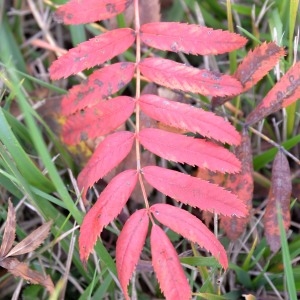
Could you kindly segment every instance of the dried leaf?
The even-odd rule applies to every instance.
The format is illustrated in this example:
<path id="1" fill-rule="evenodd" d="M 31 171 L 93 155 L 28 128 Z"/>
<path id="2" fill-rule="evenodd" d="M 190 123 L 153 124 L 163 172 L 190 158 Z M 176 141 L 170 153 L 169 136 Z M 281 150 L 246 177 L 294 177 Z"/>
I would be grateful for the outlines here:
<path id="1" fill-rule="evenodd" d="M 103 63 L 122 53 L 130 47 L 135 40 L 135 34 L 133 30 L 129 28 L 121 28 L 104 33 L 78 45 L 77 47 L 73 48 L 56 60 L 49 69 L 51 78 L 55 80 L 72 75 L 84 70 Z"/>
<path id="2" fill-rule="evenodd" d="M 90 107 L 98 103 L 103 99 L 105 99 L 118 91 L 131 81 L 134 75 L 135 67 L 135 63 L 125 62 L 121 62 L 106 66 L 96 71 L 91 75 L 90 75 L 86 81 L 82 84 L 73 86 L 69 91 L 69 93 L 63 98 L 62 103 L 62 113 L 65 115 L 69 115 L 88 106 Z"/>
<path id="3" fill-rule="evenodd" d="M 226 143 L 237 145 L 240 143 L 240 135 L 233 126 L 222 118 L 210 112 L 208 112 L 190 105 L 173 101 L 153 95 L 143 95 L 137 100 L 143 112 L 155 120 L 160 121 L 168 125 L 185 130 L 186 131 L 197 132 L 206 137 L 211 138 Z"/>
<path id="4" fill-rule="evenodd" d="M 32 232 L 24 239 L 20 242 L 14 247 L 13 247 L 5 257 L 15 256 L 27 253 L 33 251 L 40 246 L 41 243 L 45 240 L 49 233 L 52 224 L 52 220 L 48 222 L 43 224 L 35 230 Z"/>
<path id="5" fill-rule="evenodd" d="M 280 206 L 285 230 L 287 231 L 290 225 L 290 199 L 292 191 L 292 187 L 289 163 L 286 157 L 283 152 L 279 150 L 274 160 L 272 170 L 271 186 L 267 202 L 266 210 L 263 219 L 264 223 L 265 235 L 268 243 L 270 247 L 273 252 L 277 252 L 281 246 L 280 235 L 280 231 L 278 222 L 277 211 L 277 204 Z"/>
<path id="6" fill-rule="evenodd" d="M 293 66 L 289 70 L 280 80 L 270 91 L 266 96 L 246 118 L 246 124 L 251 125 L 261 120 L 268 115 L 277 111 L 280 109 L 289 105 L 296 101 L 300 96 L 300 62 L 298 62 Z"/>
<path id="7" fill-rule="evenodd" d="M 242 86 L 240 82 L 234 78 L 228 75 L 223 75 L 219 73 L 187 66 L 167 59 L 159 58 L 146 58 L 138 65 L 143 75 L 148 79 L 158 84 L 172 89 L 176 89 L 192 93 L 198 93 L 203 95 L 222 96 L 239 94 L 242 90 Z"/>
<path id="8" fill-rule="evenodd" d="M 147 181 L 155 188 L 164 194 L 169 196 L 176 200 L 194 207 L 198 207 L 202 210 L 206 210 L 220 214 L 227 215 L 235 215 L 239 217 L 247 215 L 247 210 L 244 204 L 241 203 L 237 196 L 218 186 L 197 178 L 175 171 L 155 166 L 147 166 L 142 169 L 142 173 L 146 181 Z"/>
<path id="9" fill-rule="evenodd" d="M 112 220 L 116 218 L 129 198 L 138 180 L 138 174 L 136 170 L 128 170 L 116 175 L 100 195 L 95 204 L 88 212 L 84 218 L 80 230 L 79 241 L 80 255 L 81 261 L 85 264 L 94 246 L 104 227 L 108 225 Z"/>
<path id="10" fill-rule="evenodd" d="M 142 25 L 141 28 L 141 40 L 147 45 L 154 48 L 166 51 L 181 52 L 204 55 L 213 54 L 219 54 L 229 52 L 239 48 L 245 45 L 247 41 L 247 39 L 237 34 L 227 31 L 217 30 L 193 24 L 188 24 L 173 22 L 156 22 Z"/>
<path id="11" fill-rule="evenodd" d="M 138 262 L 142 249 L 146 239 L 149 223 L 149 219 L 148 214 L 146 209 L 140 209 L 131 215 L 125 224 L 118 238 L 116 248 L 116 265 L 118 273 L 118 277 L 126 299 L 130 299 L 128 293 L 127 288 L 130 279 Z"/>
<path id="12" fill-rule="evenodd" d="M 43 286 L 51 293 L 54 291 L 54 286 L 52 281 L 50 277 L 49 276 L 45 276 L 36 271 L 30 269 L 27 265 L 27 264 L 21 262 L 15 258 L 11 258 L 9 257 L 0 261 L 0 266 L 7 269 L 10 273 L 17 277 L 20 277 L 24 279 L 24 280 L 33 284 L 39 284 Z"/>
<path id="13" fill-rule="evenodd" d="M 102 178 L 110 171 L 120 163 L 129 153 L 132 147 L 135 137 L 133 133 L 126 131 L 120 131 L 112 134 L 106 137 L 99 145 L 96 149 L 94 153 L 87 164 L 84 168 L 80 173 L 78 177 L 78 185 L 80 190 L 83 191 L 83 199 L 86 200 L 86 195 L 87 189 L 93 185 L 97 181 Z"/>
<path id="14" fill-rule="evenodd" d="M 186 278 L 175 249 L 162 229 L 158 225 L 153 225 L 151 232 L 150 243 L 151 241 L 152 264 L 162 291 L 167 299 L 174 300 L 185 300 L 191 299 L 191 290 Z"/>
<path id="15" fill-rule="evenodd" d="M 241 202 L 244 203 L 248 210 L 248 214 L 246 217 L 238 218 L 235 216 L 229 217 L 221 216 L 221 220 L 220 224 L 226 233 L 227 236 L 232 240 L 236 240 L 244 231 L 249 221 L 250 216 L 250 212 L 252 208 L 252 202 L 254 185 L 253 178 L 253 169 L 252 150 L 250 138 L 247 130 L 243 130 L 242 141 L 240 146 L 236 147 L 235 152 L 236 156 L 241 162 L 241 172 L 238 174 L 229 174 L 226 181 L 225 186 L 228 190 L 237 195 Z"/>
<path id="16" fill-rule="evenodd" d="M 9 199 L 8 204 L 8 209 L 7 216 L 2 242 L 0 249 L 0 258 L 5 257 L 13 245 L 15 239 L 16 221 L 16 216 L 14 208 L 10 200 Z"/>
<path id="17" fill-rule="evenodd" d="M 100 4 L 98 0 L 71 0 L 64 5 L 63 5 L 58 8 L 55 14 L 56 20 L 59 22 L 63 22 L 66 24 L 78 24 L 94 22 L 107 19 L 112 17 L 123 12 L 126 8 L 132 4 L 133 0 L 102 0 Z"/>
<path id="18" fill-rule="evenodd" d="M 281 57 L 285 55 L 285 52 L 283 48 L 278 46 L 273 42 L 269 43 L 264 43 L 257 47 L 253 51 L 249 51 L 246 57 L 242 61 L 234 75 L 242 84 L 244 88 L 243 92 L 247 91 L 265 76 L 269 71 L 275 67 Z"/>
<path id="19" fill-rule="evenodd" d="M 228 261 L 226 252 L 224 248 L 211 231 L 197 218 L 188 212 L 182 209 L 166 204 L 156 204 L 152 206 L 151 205 L 150 210 L 154 216 L 158 221 L 171 229 L 175 232 L 180 234 L 185 238 L 195 243 L 209 251 L 220 263 L 225 270 L 228 266 Z"/>
<path id="20" fill-rule="evenodd" d="M 243 87 L 243 92 L 247 91 L 263 78 L 271 69 L 275 67 L 281 57 L 285 55 L 285 52 L 283 48 L 278 46 L 273 42 L 269 43 L 264 43 L 255 48 L 253 51 L 249 51 L 246 57 L 242 61 L 234 75 L 234 77 L 242 83 Z M 213 107 L 215 107 L 223 104 L 227 101 L 233 99 L 229 97 L 222 98 L 218 97 L 214 97 L 212 100 Z"/>
<path id="21" fill-rule="evenodd" d="M 101 101 L 97 104 L 93 106 L 68 117 L 67 121 L 63 128 L 62 134 L 64 142 L 67 144 L 74 144 L 107 134 L 118 128 L 120 126 L 130 117 L 134 110 L 135 106 L 135 102 L 133 98 L 126 96 L 120 96 L 107 101 Z"/>
<path id="22" fill-rule="evenodd" d="M 138 137 L 141 144 L 150 151 L 166 159 L 182 163 L 187 163 L 191 165 L 196 165 L 202 168 L 207 168 L 213 171 L 218 170 L 222 172 L 227 172 L 234 173 L 240 171 L 240 162 L 233 154 L 226 149 L 215 144 L 204 140 L 168 132 L 154 128 L 146 128 L 141 131 L 140 132 Z"/>

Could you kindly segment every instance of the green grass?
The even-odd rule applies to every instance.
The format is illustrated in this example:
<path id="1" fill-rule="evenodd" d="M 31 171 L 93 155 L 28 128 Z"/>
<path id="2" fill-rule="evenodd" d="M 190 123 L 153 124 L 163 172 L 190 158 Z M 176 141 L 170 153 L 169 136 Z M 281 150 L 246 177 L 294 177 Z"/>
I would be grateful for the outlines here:
<path id="1" fill-rule="evenodd" d="M 118 219 L 105 231 L 85 269 L 80 260 L 77 239 L 79 230 L 76 226 L 80 225 L 85 212 L 74 180 L 86 158 L 79 154 L 81 161 L 77 161 L 72 153 L 63 144 L 56 129 L 42 117 L 36 106 L 43 105 L 43 100 L 49 101 L 66 93 L 67 89 L 82 79 L 74 77 L 60 82 L 50 82 L 47 71 L 57 54 L 31 45 L 33 35 L 48 42 L 52 40 L 61 47 L 72 47 L 100 32 L 99 25 L 64 26 L 56 23 L 50 17 L 54 4 L 60 4 L 66 1 L 32 1 L 45 26 L 47 34 L 43 33 L 30 7 L 25 7 L 24 1 L 17 0 L 0 3 L 0 101 L 0 219 L 3 224 L 6 218 L 7 205 L 9 197 L 17 209 L 17 239 L 21 239 L 45 220 L 53 220 L 51 236 L 32 256 L 24 257 L 24 261 L 32 268 L 49 274 L 56 285 L 56 293 L 51 296 L 51 300 L 58 299 L 63 291 L 65 299 L 114 299 L 121 296 L 115 265 L 115 242 L 122 223 Z M 254 211 L 246 231 L 236 242 L 230 242 L 220 230 L 221 241 L 227 249 L 230 260 L 230 269 L 223 274 L 214 259 L 207 257 L 194 246 L 175 236 L 173 242 L 180 253 L 186 253 L 181 257 L 196 299 L 240 299 L 243 293 L 257 296 L 274 296 L 280 299 L 296 299 L 300 294 L 300 274 L 299 259 L 300 255 L 299 222 L 299 202 L 295 201 L 291 209 L 293 225 L 288 235 L 281 229 L 282 250 L 272 255 L 265 239 L 262 217 L 268 192 L 261 182 L 270 182 L 271 176 L 270 166 L 279 147 L 283 146 L 289 158 L 295 191 L 299 185 L 299 154 L 300 148 L 299 105 L 298 101 L 283 112 L 274 115 L 276 122 L 270 117 L 266 118 L 263 126 L 256 125 L 250 129 L 254 156 L 254 168 L 257 173 L 256 188 L 253 199 Z M 263 1 L 245 1 L 234 3 L 230 1 L 183 1 L 175 0 L 162 10 L 162 18 L 169 21 L 188 22 L 201 22 L 207 26 L 241 33 L 250 40 L 245 49 L 239 50 L 229 56 L 223 55 L 208 59 L 211 69 L 217 67 L 221 72 L 233 73 L 239 63 L 250 49 L 265 41 L 273 41 L 276 28 L 278 42 L 285 46 L 288 56 L 279 64 L 283 73 L 290 68 L 294 61 L 294 49 L 299 49 L 299 45 L 295 45 L 295 35 L 299 26 L 299 1 L 274 0 L 267 12 Z M 9 299 L 13 297 L 27 299 L 50 299 L 48 295 L 41 286 L 23 284 L 22 290 L 17 288 L 20 281 L 6 274 L 0 276 L 1 291 L 0 298 Z M 257 85 L 231 104 L 246 116 L 277 81 L 273 71 Z M 162 298 L 156 279 L 150 271 L 136 273 L 135 285 L 131 284 L 128 290 L 137 292 L 138 299 Z M 245 120 L 226 107 L 216 112 L 236 118 L 237 123 Z M 185 56 L 191 64 L 202 67 L 203 61 L 201 57 Z M 150 246 L 147 242 L 143 254 L 143 260 L 150 260 Z M 134 61 L 134 50 L 130 49 L 124 55 L 125 59 Z M 130 212 L 139 205 L 131 201 L 127 208 Z M 206 106 L 207 100 L 204 96 L 194 99 Z M 124 26 L 125 17 L 121 16 L 116 20 L 120 26 Z M 46 111 L 55 122 L 56 114 Z M 173 58 L 180 59 L 180 57 L 166 54 Z"/>

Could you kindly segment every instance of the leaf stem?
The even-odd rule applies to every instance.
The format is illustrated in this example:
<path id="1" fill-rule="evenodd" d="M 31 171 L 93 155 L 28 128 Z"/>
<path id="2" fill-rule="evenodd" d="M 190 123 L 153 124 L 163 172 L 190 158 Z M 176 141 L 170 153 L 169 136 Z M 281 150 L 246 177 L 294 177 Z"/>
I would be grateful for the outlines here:
<path id="1" fill-rule="evenodd" d="M 146 193 L 141 172 L 141 148 L 138 135 L 140 130 L 140 109 L 139 100 L 141 92 L 141 76 L 140 72 L 139 65 L 141 58 L 141 51 L 140 28 L 139 5 L 139 0 L 134 0 L 135 21 L 136 43 L 136 108 L 135 112 L 136 116 L 136 124 L 135 128 L 136 140 L 136 150 L 137 170 L 139 173 L 139 181 L 141 188 L 146 208 L 149 209 L 149 203 L 147 197 L 147 193 Z"/>
<path id="2" fill-rule="evenodd" d="M 139 64 L 141 56 L 141 50 L 140 43 L 141 45 L 140 36 L 140 28 L 139 9 L 139 5 L 138 0 L 134 0 L 135 21 L 136 43 L 136 113 L 135 111 L 136 117 L 136 125 L 135 129 L 136 137 L 136 151 L 137 167 L 137 171 L 140 172 L 141 168 L 141 155 L 140 144 L 138 136 L 140 129 L 140 108 L 138 100 L 140 97 L 140 91 L 141 85 L 140 87 L 141 82 Z"/>

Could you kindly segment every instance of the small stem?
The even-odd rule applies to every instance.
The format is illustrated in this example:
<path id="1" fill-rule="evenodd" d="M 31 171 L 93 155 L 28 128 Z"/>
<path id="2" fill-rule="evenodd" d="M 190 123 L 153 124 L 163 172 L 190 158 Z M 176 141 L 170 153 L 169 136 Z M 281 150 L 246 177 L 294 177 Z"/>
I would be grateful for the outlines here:
<path id="1" fill-rule="evenodd" d="M 140 43 L 141 45 L 140 36 L 140 28 L 139 9 L 139 5 L 138 0 L 134 0 L 135 21 L 136 43 L 136 113 L 135 111 L 136 117 L 136 127 L 135 131 L 136 135 L 136 151 L 137 167 L 137 171 L 140 172 L 141 168 L 141 154 L 140 143 L 138 137 L 138 136 L 140 129 L 140 107 L 138 101 L 140 97 L 141 80 L 140 75 L 139 65 L 141 56 L 141 48 Z"/>
<path id="2" fill-rule="evenodd" d="M 140 29 L 139 6 L 139 0 L 134 0 L 135 21 L 136 43 L 136 108 L 135 112 L 136 116 L 136 124 L 135 128 L 136 140 L 136 152 L 137 170 L 139 173 L 139 181 L 141 188 L 146 208 L 149 209 L 149 203 L 147 197 L 141 171 L 141 147 L 138 136 L 140 131 L 140 109 L 139 100 L 141 92 L 141 76 L 140 72 L 139 65 L 141 58 L 141 50 Z M 149 215 L 153 223 L 153 221 L 150 213 Z"/>

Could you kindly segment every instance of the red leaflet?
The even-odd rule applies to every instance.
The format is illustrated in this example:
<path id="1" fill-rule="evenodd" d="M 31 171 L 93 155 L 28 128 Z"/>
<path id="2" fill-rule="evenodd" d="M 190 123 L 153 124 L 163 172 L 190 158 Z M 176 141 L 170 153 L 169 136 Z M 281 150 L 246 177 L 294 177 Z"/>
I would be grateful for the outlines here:
<path id="1" fill-rule="evenodd" d="M 104 227 L 108 225 L 112 220 L 116 218 L 129 198 L 137 182 L 138 174 L 136 170 L 127 170 L 115 176 L 100 195 L 95 204 L 84 217 L 80 230 L 79 240 L 80 256 L 81 259 L 85 264 L 95 244 L 98 236 L 100 235 Z"/>
<path id="2" fill-rule="evenodd" d="M 85 201 L 85 196 L 88 188 L 92 186 L 95 182 L 102 178 L 110 171 L 120 163 L 129 153 L 132 147 L 135 138 L 134 134 L 128 131 L 123 131 L 121 132 L 117 132 L 110 135 L 105 138 L 96 149 L 89 161 L 82 171 L 80 173 L 77 180 L 80 191 L 84 190 L 82 196 Z"/>
<path id="3" fill-rule="evenodd" d="M 163 224 L 184 237 L 189 240 L 208 250 L 220 263 L 225 270 L 228 266 L 228 261 L 225 249 L 215 236 L 199 219 L 188 212 L 182 209 L 166 204 L 154 204 L 150 209 L 156 219 Z"/>
<path id="4" fill-rule="evenodd" d="M 287 106 L 291 104 L 299 98 L 300 98 L 300 62 L 298 62 L 293 66 L 289 70 L 281 79 L 270 91 L 266 96 L 246 118 L 246 124 L 251 125 L 261 120 L 268 115 L 277 111 L 282 108 Z"/>
<path id="5" fill-rule="evenodd" d="M 235 152 L 236 156 L 241 162 L 241 171 L 238 175 L 234 174 L 229 174 L 226 181 L 225 187 L 229 190 L 236 194 L 241 201 L 245 204 L 249 213 L 250 213 L 252 206 L 253 190 L 254 186 L 253 177 L 253 169 L 252 150 L 250 138 L 247 130 L 245 128 L 242 135 L 242 142 L 240 146 L 236 147 Z M 236 240 L 244 231 L 248 223 L 250 218 L 250 214 L 244 218 L 238 218 L 235 216 L 231 217 L 223 216 L 222 215 L 220 224 L 226 233 L 227 236 L 232 240 Z"/>
<path id="6" fill-rule="evenodd" d="M 132 45 L 135 40 L 135 35 L 134 30 L 127 28 L 122 28 L 120 29 L 113 30 L 98 36 L 80 44 L 76 47 L 71 49 L 52 64 L 49 70 L 51 78 L 54 80 L 64 77 L 65 78 L 71 75 L 92 67 L 103 63 L 128 49 Z"/>
<path id="7" fill-rule="evenodd" d="M 228 75 L 223 75 L 219 73 L 210 71 L 204 69 L 200 70 L 196 68 L 183 65 L 183 64 L 160 58 L 146 58 L 141 62 L 139 66 L 142 73 L 146 78 L 158 84 L 172 89 L 176 89 L 193 93 L 197 93 L 205 95 L 219 96 L 236 95 L 242 92 L 242 86 L 240 82 L 234 78 Z"/>
<path id="8" fill-rule="evenodd" d="M 158 225 L 153 225 L 151 232 L 150 243 L 151 241 L 152 264 L 162 291 L 167 299 L 172 300 L 187 300 L 191 299 L 191 290 L 186 278 L 175 249 L 162 229 Z"/>
<path id="9" fill-rule="evenodd" d="M 291 175 L 290 170 L 289 163 L 286 157 L 283 152 L 279 150 L 274 160 L 272 170 L 271 188 L 268 196 L 265 214 L 263 217 L 265 233 L 266 238 L 271 250 L 276 253 L 281 247 L 280 232 L 277 213 L 278 215 L 277 205 L 280 207 L 283 220 L 284 228 L 287 231 L 290 225 L 291 218 L 290 211 L 290 201 L 292 190 Z"/>
<path id="10" fill-rule="evenodd" d="M 146 209 L 140 209 L 130 216 L 130 217 L 125 224 L 118 238 L 116 248 L 116 265 L 121 286 L 125 295 L 126 299 L 130 299 L 128 295 L 127 287 L 130 279 L 140 256 L 147 234 L 149 223 L 149 219 L 148 214 Z"/>
<path id="11" fill-rule="evenodd" d="M 123 88 L 132 78 L 134 74 L 135 67 L 135 63 L 125 62 L 117 63 L 102 68 L 96 71 L 83 83 L 75 86 L 70 89 L 68 95 L 65 96 L 62 101 L 62 112 L 65 116 L 73 113 L 88 106 L 92 106 L 99 102 L 100 100 L 104 99 Z"/>
<path id="12" fill-rule="evenodd" d="M 66 24 L 77 24 L 88 23 L 102 20 L 110 18 L 120 13 L 126 9 L 133 1 L 131 0 L 102 0 L 100 4 L 98 0 L 70 0 L 68 3 L 59 7 L 55 14 L 57 21 L 63 22 Z"/>
<path id="13" fill-rule="evenodd" d="M 122 124 L 130 117 L 134 110 L 135 106 L 135 101 L 133 98 L 125 96 L 120 96 L 107 101 L 102 101 L 98 104 L 69 116 L 66 123 L 63 128 L 62 136 L 66 144 L 74 144 L 109 133 L 120 126 Z"/>
<path id="14" fill-rule="evenodd" d="M 237 34 L 226 31 L 219 30 L 215 30 L 206 27 L 193 24 L 188 24 L 172 22 L 156 22 L 142 25 L 141 28 L 141 40 L 147 45 L 161 50 L 177 52 L 181 52 L 204 55 L 211 54 L 219 54 L 231 51 L 246 45 L 247 39 Z"/>
<path id="15" fill-rule="evenodd" d="M 201 139 L 197 139 L 190 137 L 153 128 L 144 128 L 139 134 L 140 143 L 147 149 L 157 155 L 169 160 L 182 163 L 187 163 L 191 165 L 196 165 L 202 168 L 206 168 L 215 171 L 234 173 L 240 171 L 240 161 L 230 152 L 226 149 L 215 144 Z"/>
<path id="16" fill-rule="evenodd" d="M 147 166 L 142 169 L 142 173 L 148 183 L 161 192 L 183 203 L 205 210 L 225 215 L 235 215 L 239 217 L 245 216 L 248 213 L 246 208 L 237 197 L 237 196 L 218 186 L 197 178 L 175 171 L 155 166 Z"/>
<path id="17" fill-rule="evenodd" d="M 283 48 L 278 46 L 273 42 L 269 43 L 264 43 L 253 50 L 248 52 L 247 56 L 243 59 L 236 72 L 234 76 L 243 84 L 244 88 L 243 92 L 249 89 L 253 86 L 267 74 L 278 62 L 281 56 L 285 56 L 285 52 Z"/>
<path id="18" fill-rule="evenodd" d="M 177 128 L 196 133 L 197 132 L 204 136 L 226 143 L 237 145 L 240 143 L 240 135 L 231 124 L 215 114 L 193 106 L 173 101 L 153 95 L 142 95 L 139 99 L 139 104 L 143 112 L 152 118 L 156 120 Z"/>

